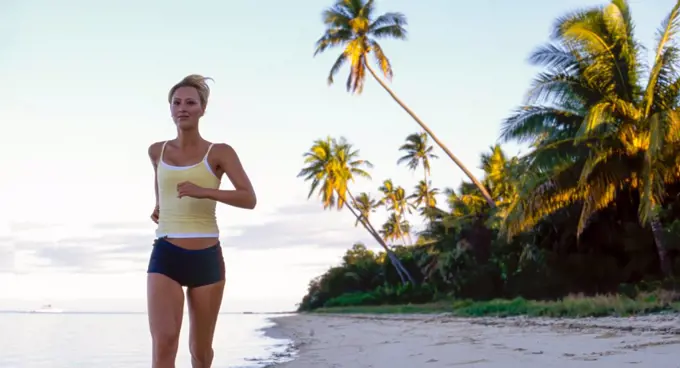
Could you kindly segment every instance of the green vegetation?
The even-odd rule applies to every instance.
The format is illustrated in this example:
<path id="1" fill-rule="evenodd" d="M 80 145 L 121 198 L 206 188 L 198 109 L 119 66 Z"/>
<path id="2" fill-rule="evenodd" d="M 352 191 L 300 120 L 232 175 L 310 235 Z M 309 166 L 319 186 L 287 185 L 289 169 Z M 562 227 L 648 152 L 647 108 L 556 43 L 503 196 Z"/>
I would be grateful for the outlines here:
<path id="1" fill-rule="evenodd" d="M 556 301 L 532 301 L 519 297 L 512 300 L 498 299 L 487 301 L 477 301 L 467 300 L 406 305 L 354 306 L 322 308 L 316 309 L 315 313 L 366 313 L 377 314 L 440 313 L 445 312 L 455 316 L 466 317 L 496 316 L 503 317 L 517 316 L 552 317 L 594 317 L 615 315 L 624 316 L 665 311 L 672 312 L 680 312 L 680 302 L 674 301 L 679 299 L 676 294 L 667 299 L 659 298 L 654 294 L 645 295 L 633 299 L 625 296 L 569 297 Z"/>
<path id="2" fill-rule="evenodd" d="M 372 166 L 344 137 L 317 139 L 304 156 L 304 166 L 298 175 L 310 184 L 309 197 L 317 193 L 325 209 L 348 210 L 384 250 L 377 254 L 358 243 L 348 250 L 342 262 L 311 282 L 299 310 L 346 312 L 451 312 L 462 316 L 497 315 L 575 316 L 621 315 L 679 309 L 680 294 L 662 290 L 673 289 L 680 266 L 680 108 L 680 49 L 673 43 L 680 26 L 680 1 L 661 25 L 652 63 L 648 67 L 639 41 L 635 39 L 632 18 L 626 0 L 613 0 L 608 5 L 570 13 L 556 21 L 550 43 L 535 49 L 529 60 L 543 69 L 533 82 L 524 104 L 502 123 L 501 141 L 529 143 L 530 153 L 511 158 L 496 144 L 480 157 L 484 177 L 478 181 L 373 71 L 368 56 L 373 56 L 385 77 L 392 77 L 392 68 L 376 38 L 405 38 L 406 16 L 395 12 L 374 17 L 372 0 L 340 0 L 323 14 L 327 31 L 317 43 L 317 53 L 335 45 L 345 48 L 330 72 L 329 83 L 345 61 L 351 65 L 347 86 L 349 92 L 361 93 L 366 69 L 414 119 L 424 131 L 409 135 L 402 147 L 395 147 L 395 161 L 411 170 L 423 170 L 423 179 L 412 192 L 385 178 L 374 193 L 355 193 L 350 189 L 356 178 L 369 179 Z M 437 158 L 430 138 L 466 173 L 471 182 L 463 182 L 456 190 L 432 188 L 429 162 Z M 389 213 L 386 223 L 376 227 L 370 215 L 380 206 Z M 405 214 L 416 213 L 426 226 L 415 234 Z M 444 206 L 436 201 L 442 193 L 446 199 Z"/>

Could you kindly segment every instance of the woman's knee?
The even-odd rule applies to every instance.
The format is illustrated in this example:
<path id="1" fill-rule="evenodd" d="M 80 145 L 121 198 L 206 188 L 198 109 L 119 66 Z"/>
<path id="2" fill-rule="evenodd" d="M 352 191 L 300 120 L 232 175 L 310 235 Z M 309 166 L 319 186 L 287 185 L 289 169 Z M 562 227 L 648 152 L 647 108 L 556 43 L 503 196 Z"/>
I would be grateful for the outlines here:
<path id="1" fill-rule="evenodd" d="M 152 333 L 153 347 L 154 355 L 158 357 L 173 357 L 177 354 L 179 339 L 179 331 L 156 331 Z"/>
<path id="2" fill-rule="evenodd" d="M 193 361 L 199 367 L 209 367 L 212 362 L 214 355 L 214 351 L 211 344 L 202 343 L 197 341 L 190 341 L 190 353 Z"/>

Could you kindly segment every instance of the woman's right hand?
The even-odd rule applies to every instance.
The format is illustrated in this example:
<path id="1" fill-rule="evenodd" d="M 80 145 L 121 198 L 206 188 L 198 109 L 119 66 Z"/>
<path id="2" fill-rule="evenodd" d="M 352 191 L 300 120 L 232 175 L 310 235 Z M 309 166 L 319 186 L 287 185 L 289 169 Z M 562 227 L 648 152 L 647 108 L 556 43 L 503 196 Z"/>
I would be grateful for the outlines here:
<path id="1" fill-rule="evenodd" d="M 153 222 L 157 224 L 158 224 L 159 216 L 159 207 L 157 204 L 153 211 L 150 217 Z"/>

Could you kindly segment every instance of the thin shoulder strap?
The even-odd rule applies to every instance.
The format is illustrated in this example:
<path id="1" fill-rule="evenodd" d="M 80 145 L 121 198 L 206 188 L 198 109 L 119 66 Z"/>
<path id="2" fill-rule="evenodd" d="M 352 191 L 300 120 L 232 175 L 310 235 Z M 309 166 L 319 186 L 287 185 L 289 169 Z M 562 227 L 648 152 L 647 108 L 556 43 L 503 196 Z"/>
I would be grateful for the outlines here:
<path id="1" fill-rule="evenodd" d="M 168 141 L 164 141 L 164 143 L 163 143 L 160 155 L 160 159 L 158 160 L 163 161 L 163 157 L 165 148 L 167 143 L 168 143 Z"/>
<path id="2" fill-rule="evenodd" d="M 215 143 L 211 143 L 204 157 L 204 160 L 207 160 L 209 154 L 214 144 Z"/>

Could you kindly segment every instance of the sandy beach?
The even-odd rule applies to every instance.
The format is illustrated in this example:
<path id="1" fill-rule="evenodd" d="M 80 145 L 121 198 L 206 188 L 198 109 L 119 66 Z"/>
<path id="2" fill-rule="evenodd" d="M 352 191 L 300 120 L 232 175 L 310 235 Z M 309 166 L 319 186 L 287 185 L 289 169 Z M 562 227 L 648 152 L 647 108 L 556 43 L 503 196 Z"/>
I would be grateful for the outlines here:
<path id="1" fill-rule="evenodd" d="M 626 366 L 672 368 L 680 368 L 680 315 L 663 315 L 623 318 L 553 319 L 519 318 L 489 318 L 469 319 L 455 318 L 444 315 L 307 315 L 303 314 L 274 319 L 277 325 L 266 332 L 273 337 L 285 337 L 293 340 L 298 349 L 296 359 L 279 366 L 287 368 L 384 368 L 455 367 L 501 368 L 523 367 L 617 367 Z"/>

